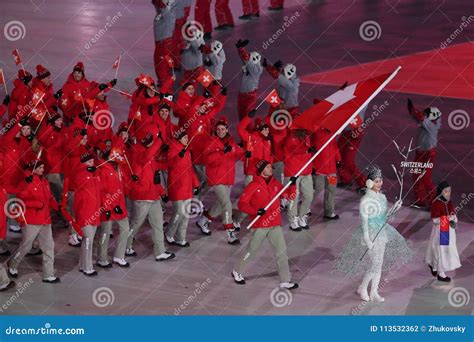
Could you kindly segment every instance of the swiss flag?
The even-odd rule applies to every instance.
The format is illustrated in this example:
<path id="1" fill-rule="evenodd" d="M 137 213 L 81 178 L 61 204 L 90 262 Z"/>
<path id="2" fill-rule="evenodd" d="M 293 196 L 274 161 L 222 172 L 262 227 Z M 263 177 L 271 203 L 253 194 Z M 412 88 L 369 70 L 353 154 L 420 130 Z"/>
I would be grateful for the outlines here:
<path id="1" fill-rule="evenodd" d="M 33 117 L 38 121 L 42 121 L 42 120 L 46 114 L 46 112 L 42 106 L 38 107 L 36 107 L 32 109 L 31 113 L 32 117 Z"/>
<path id="2" fill-rule="evenodd" d="M 206 69 L 197 77 L 197 81 L 203 85 L 206 88 L 211 84 L 214 79 L 214 77 L 210 71 Z"/>
<path id="3" fill-rule="evenodd" d="M 14 58 L 15 63 L 16 65 L 20 65 L 22 63 L 20 55 L 18 49 L 14 49 L 12 52 L 12 54 Z"/>
<path id="4" fill-rule="evenodd" d="M 117 147 L 113 147 L 111 150 L 109 159 L 113 159 L 114 160 L 118 163 L 125 163 L 125 159 L 123 155 L 122 156 L 122 151 Z"/>
<path id="5" fill-rule="evenodd" d="M 35 88 L 37 89 L 34 89 L 32 97 L 33 105 L 36 106 L 37 106 L 38 103 L 42 101 L 42 100 L 45 95 L 45 93 L 41 90 L 39 88 Z"/>
<path id="6" fill-rule="evenodd" d="M 6 83 L 3 71 L 3 69 L 0 69 L 0 84 L 4 84 Z"/>
<path id="7" fill-rule="evenodd" d="M 115 61 L 113 64 L 112 68 L 115 69 L 117 69 L 119 67 L 121 56 L 119 56 Z"/>
<path id="8" fill-rule="evenodd" d="M 353 116 L 357 111 L 375 97 L 397 73 L 401 67 L 398 67 L 393 73 L 385 74 L 349 85 L 344 88 L 339 90 L 323 100 L 318 102 L 314 105 L 305 111 L 293 121 L 292 128 L 302 128 L 312 132 L 320 128 L 324 128 L 335 134 L 341 127 L 344 128 L 352 122 L 356 124 L 360 121 L 360 117 Z"/>
<path id="9" fill-rule="evenodd" d="M 276 107 L 280 105 L 282 102 L 282 100 L 275 89 L 273 89 L 265 99 L 265 101 L 271 105 L 272 107 Z"/>
<path id="10" fill-rule="evenodd" d="M 361 117 L 358 115 L 350 122 L 349 126 L 353 129 L 355 129 L 361 126 L 362 122 L 363 122 Z"/>

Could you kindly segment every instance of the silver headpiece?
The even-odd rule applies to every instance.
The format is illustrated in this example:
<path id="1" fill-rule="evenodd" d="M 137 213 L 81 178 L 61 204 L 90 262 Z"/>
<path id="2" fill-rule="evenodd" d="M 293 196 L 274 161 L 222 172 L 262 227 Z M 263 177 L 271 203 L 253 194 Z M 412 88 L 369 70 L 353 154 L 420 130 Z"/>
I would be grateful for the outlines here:
<path id="1" fill-rule="evenodd" d="M 382 178 L 382 172 L 380 168 L 377 165 L 373 164 L 375 165 L 370 165 L 368 168 L 368 173 L 367 178 L 373 180 L 374 180 L 377 178 Z"/>

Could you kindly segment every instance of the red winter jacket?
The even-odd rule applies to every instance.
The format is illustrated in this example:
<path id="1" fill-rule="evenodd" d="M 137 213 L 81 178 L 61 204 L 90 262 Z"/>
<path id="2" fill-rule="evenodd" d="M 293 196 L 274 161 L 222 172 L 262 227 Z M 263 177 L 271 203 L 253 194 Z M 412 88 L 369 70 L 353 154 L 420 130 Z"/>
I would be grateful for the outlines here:
<path id="1" fill-rule="evenodd" d="M 101 213 L 105 212 L 105 208 L 102 204 L 102 184 L 98 172 L 90 172 L 82 165 L 81 167 L 75 169 L 77 182 L 74 197 L 74 216 L 77 223 L 81 228 L 87 225 L 98 226 L 100 223 L 100 219 Z"/>
<path id="2" fill-rule="evenodd" d="M 65 159 L 65 153 L 66 147 L 68 142 L 64 133 L 66 128 L 57 129 L 54 125 L 49 125 L 40 130 L 38 137 L 38 141 L 42 146 L 43 150 L 42 155 L 42 159 L 45 163 L 45 169 L 48 174 L 63 173 L 63 163 Z"/>
<path id="3" fill-rule="evenodd" d="M 340 153 L 337 144 L 337 140 L 333 139 L 319 155 L 314 159 L 313 166 L 317 174 L 328 175 L 335 174 L 337 173 L 337 169 L 336 165 L 341 159 Z M 321 149 L 324 144 L 333 134 L 324 129 L 320 129 L 312 133 L 312 144 L 317 150 Z"/>
<path id="4" fill-rule="evenodd" d="M 4 240 L 6 238 L 7 226 L 7 219 L 5 210 L 0 210 L 0 240 Z M 6 189 L 1 185 L 0 186 L 0 206 L 1 208 L 5 208 L 5 204 L 8 198 L 7 195 Z M 1 184 L 1 179 L 0 182 Z"/>
<path id="5" fill-rule="evenodd" d="M 179 119 L 178 126 L 182 128 L 185 124 L 188 118 L 188 113 L 190 110 L 192 103 L 196 100 L 196 96 L 191 97 L 185 92 L 181 90 L 178 95 L 176 102 L 174 106 L 173 114 L 175 117 Z"/>
<path id="6" fill-rule="evenodd" d="M 90 150 L 87 144 L 82 146 L 80 143 L 83 137 L 79 134 L 75 136 L 73 130 L 75 129 L 71 125 L 66 132 L 66 140 L 69 142 L 65 148 L 65 159 L 63 163 L 63 169 L 64 177 L 69 179 L 69 190 L 73 192 L 76 188 L 77 180 L 77 176 L 76 169 L 82 167 L 80 160 L 81 155 L 82 155 Z"/>
<path id="7" fill-rule="evenodd" d="M 59 104 L 66 118 L 71 119 L 79 114 L 84 111 L 85 100 L 88 98 L 88 94 L 94 86 L 94 84 L 92 84 L 84 77 L 78 82 L 74 80 L 72 73 L 71 73 L 62 88 L 63 94 L 60 99 Z"/>
<path id="8" fill-rule="evenodd" d="M 249 219 L 252 221 L 257 215 L 258 209 L 265 208 L 272 198 L 276 196 L 283 187 L 282 184 L 272 177 L 271 177 L 268 183 L 262 176 L 255 176 L 252 182 L 246 186 L 239 200 L 238 205 L 239 210 L 249 215 Z M 260 217 L 252 227 L 253 229 L 262 228 L 269 228 L 281 225 L 281 217 L 280 200 L 276 199 L 272 204 L 265 214 Z M 284 198 L 288 198 L 294 194 L 295 188 L 294 186 L 290 186 L 282 195 Z"/>
<path id="9" fill-rule="evenodd" d="M 50 209 L 58 210 L 58 204 L 52 195 L 48 181 L 45 177 L 41 177 L 37 175 L 33 175 L 33 179 L 31 183 L 27 183 L 24 181 L 21 183 L 19 192 L 17 194 L 17 198 L 24 202 L 26 208 L 24 213 L 27 225 L 46 225 L 51 224 L 51 216 Z"/>
<path id="10" fill-rule="evenodd" d="M 309 137 L 306 137 L 303 139 L 298 138 L 292 131 L 286 138 L 284 142 L 284 176 L 289 177 L 294 176 L 311 158 L 313 154 L 307 152 L 311 146 Z M 312 167 L 311 162 L 303 171 L 301 174 L 303 176 L 310 175 L 312 171 Z"/>
<path id="11" fill-rule="evenodd" d="M 158 152 L 162 144 L 160 140 L 155 138 L 153 144 L 148 148 L 140 144 L 133 145 L 132 150 L 132 157 L 131 166 L 134 173 L 139 177 L 139 181 L 132 181 L 130 184 L 130 192 L 129 196 L 131 200 L 151 200 L 155 201 L 160 199 L 165 192 L 161 184 L 154 184 L 154 175 L 156 170 L 155 165 L 155 156 Z"/>
<path id="12" fill-rule="evenodd" d="M 221 185 L 233 185 L 235 182 L 235 164 L 242 156 L 244 152 L 235 142 L 233 138 L 228 134 L 227 136 L 222 139 L 216 136 L 212 136 L 208 139 L 206 151 L 204 152 L 205 156 L 205 167 L 208 186 Z M 224 153 L 224 148 L 226 145 L 231 146 L 232 150 L 230 152 Z"/>
<path id="13" fill-rule="evenodd" d="M 90 124 L 88 128 L 88 141 L 90 146 L 98 147 L 102 144 L 112 140 L 113 132 L 111 126 L 112 121 L 106 121 L 108 116 L 110 112 L 110 108 L 106 100 L 102 101 L 95 98 L 91 109 L 94 115 L 98 115 L 97 118 L 93 118 L 98 121 L 91 120 Z M 112 120 L 112 118 L 109 119 Z"/>
<path id="14" fill-rule="evenodd" d="M 193 189 L 199 186 L 199 182 L 193 168 L 189 148 L 182 159 L 179 155 L 180 151 L 185 147 L 182 144 L 175 140 L 170 143 L 170 147 L 168 153 L 168 196 L 171 201 L 177 201 L 191 199 L 193 196 Z"/>
<path id="15" fill-rule="evenodd" d="M 16 79 L 12 82 L 14 83 L 14 88 L 11 94 L 11 99 L 8 108 L 9 116 L 9 120 L 17 116 L 18 113 L 21 118 L 26 115 L 33 109 L 32 98 L 32 89 L 25 85 L 20 79 Z M 22 110 L 21 107 L 25 107 Z"/>
<path id="16" fill-rule="evenodd" d="M 251 123 L 251 119 L 247 115 L 238 125 L 237 129 L 240 137 L 245 144 L 245 150 L 251 152 L 251 158 L 244 158 L 244 171 L 245 175 L 255 175 L 256 173 L 255 164 L 260 160 L 266 160 L 273 164 L 272 149 L 272 144 L 270 139 L 263 136 L 260 132 L 256 131 L 249 131 L 248 128 Z"/>
<path id="17" fill-rule="evenodd" d="M 32 88 L 34 93 L 36 89 L 40 90 L 41 92 L 45 94 L 41 101 L 38 105 L 38 107 L 42 112 L 46 112 L 46 109 L 52 116 L 55 111 L 55 107 L 57 103 L 57 101 L 54 96 L 53 86 L 51 83 L 49 86 L 45 86 L 43 82 L 35 77 L 32 82 L 33 82 Z"/>
<path id="18" fill-rule="evenodd" d="M 170 115 L 165 121 L 158 114 L 155 121 L 158 125 L 159 139 L 163 144 L 161 150 L 156 154 L 155 161 L 155 166 L 157 170 L 167 170 L 168 168 L 167 151 L 163 150 L 163 145 L 169 145 L 173 138 L 173 133 L 177 128 L 171 121 Z"/>
<path id="19" fill-rule="evenodd" d="M 113 221 L 124 219 L 128 216 L 126 208 L 122 176 L 119 170 L 116 170 L 111 163 L 105 163 L 99 167 L 97 171 L 102 184 L 102 196 L 104 208 L 105 209 L 101 216 L 101 222 L 110 220 Z M 122 209 L 122 214 L 118 214 L 113 209 L 118 206 Z M 106 219 L 105 211 L 110 211 L 111 215 L 110 219 Z"/>
<path id="20" fill-rule="evenodd" d="M 129 197 L 129 191 L 131 186 L 133 186 L 131 179 L 131 172 L 126 160 L 118 164 L 119 169 L 122 177 L 122 182 L 124 189 L 125 196 Z M 131 149 L 130 145 L 117 135 L 112 136 L 112 149 L 116 148 L 119 150 L 121 155 L 127 158 L 129 162 L 132 160 L 131 155 Z"/>

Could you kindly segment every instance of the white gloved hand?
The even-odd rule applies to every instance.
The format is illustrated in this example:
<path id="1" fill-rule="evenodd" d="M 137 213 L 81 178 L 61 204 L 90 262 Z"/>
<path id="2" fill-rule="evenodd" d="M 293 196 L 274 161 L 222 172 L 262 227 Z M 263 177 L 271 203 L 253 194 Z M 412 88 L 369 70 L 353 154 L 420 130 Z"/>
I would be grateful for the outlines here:
<path id="1" fill-rule="evenodd" d="M 399 211 L 402 206 L 403 203 L 401 199 L 400 199 L 396 201 L 392 207 L 388 210 L 387 215 L 388 217 L 392 216 L 397 212 Z"/>

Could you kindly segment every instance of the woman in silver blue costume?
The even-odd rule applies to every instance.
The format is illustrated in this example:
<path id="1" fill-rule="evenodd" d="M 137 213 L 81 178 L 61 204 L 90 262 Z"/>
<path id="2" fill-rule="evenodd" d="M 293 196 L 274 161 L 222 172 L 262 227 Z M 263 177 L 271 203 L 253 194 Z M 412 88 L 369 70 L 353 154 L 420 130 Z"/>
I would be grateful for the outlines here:
<path id="1" fill-rule="evenodd" d="M 338 259 L 336 267 L 339 271 L 351 276 L 363 275 L 362 282 L 357 291 L 363 301 L 369 301 L 383 302 L 384 298 L 379 295 L 378 288 L 382 273 L 390 271 L 393 267 L 402 265 L 412 258 L 413 253 L 404 238 L 388 222 L 401 207 L 403 201 L 399 200 L 388 210 L 386 197 L 381 191 L 383 182 L 381 169 L 373 165 L 369 170 L 368 178 L 366 182 L 367 191 L 361 200 L 359 209 L 360 213 L 361 224 L 356 230 L 351 240 Z"/>

